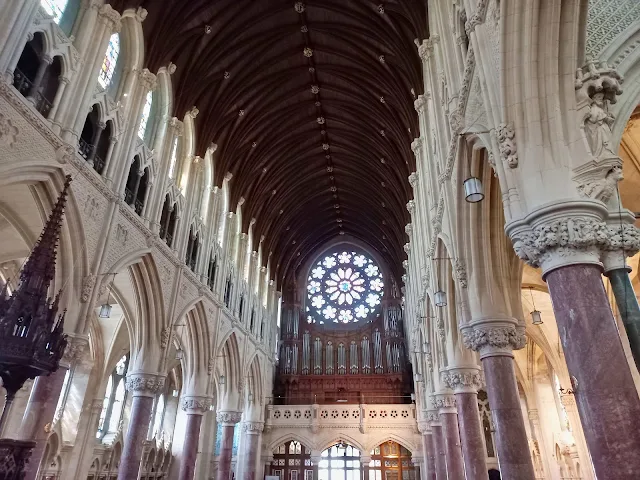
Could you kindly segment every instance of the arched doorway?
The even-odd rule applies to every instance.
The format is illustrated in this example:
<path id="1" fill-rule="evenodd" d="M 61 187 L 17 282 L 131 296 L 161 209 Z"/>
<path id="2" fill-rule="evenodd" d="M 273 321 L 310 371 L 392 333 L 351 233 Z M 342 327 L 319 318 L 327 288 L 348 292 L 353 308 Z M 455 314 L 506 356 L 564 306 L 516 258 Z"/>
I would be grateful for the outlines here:
<path id="1" fill-rule="evenodd" d="M 411 461 L 411 452 L 396 442 L 388 441 L 376 447 L 371 453 L 371 460 L 369 466 L 369 478 L 364 480 L 419 480 L 416 476 L 416 471 Z"/>
<path id="2" fill-rule="evenodd" d="M 271 475 L 279 477 L 282 480 L 313 480 L 313 467 L 311 461 L 311 450 L 296 440 L 286 442 L 277 447 L 274 451 L 271 471 Z"/>
<path id="3" fill-rule="evenodd" d="M 318 480 L 360 480 L 361 476 L 360 450 L 343 442 L 339 442 L 323 451 L 318 466 Z"/>

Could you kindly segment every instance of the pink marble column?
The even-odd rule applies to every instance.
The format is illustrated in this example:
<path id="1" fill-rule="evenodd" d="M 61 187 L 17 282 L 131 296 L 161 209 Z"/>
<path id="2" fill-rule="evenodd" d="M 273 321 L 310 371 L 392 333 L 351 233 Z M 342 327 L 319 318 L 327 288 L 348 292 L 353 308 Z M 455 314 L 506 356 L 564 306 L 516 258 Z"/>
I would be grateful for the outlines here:
<path id="1" fill-rule="evenodd" d="M 454 394 L 438 394 L 434 396 L 434 406 L 438 408 L 439 417 L 442 427 L 442 435 L 444 446 L 448 480 L 465 480 L 464 464 L 462 454 L 455 398 Z"/>
<path id="2" fill-rule="evenodd" d="M 220 453 L 218 463 L 217 480 L 229 480 L 231 473 L 231 463 L 233 451 L 233 441 L 235 425 L 241 420 L 241 412 L 229 411 L 221 411 L 217 413 L 217 421 L 221 426 L 221 432 Z"/>
<path id="3" fill-rule="evenodd" d="M 474 480 L 488 480 L 488 470 L 486 462 L 486 449 L 484 437 L 480 421 L 477 402 L 477 390 L 483 386 L 483 382 L 479 367 L 471 365 L 469 366 L 459 366 L 450 368 L 441 374 L 442 381 L 448 388 L 454 391 L 458 416 L 458 420 L 465 470 L 467 477 Z"/>
<path id="4" fill-rule="evenodd" d="M 496 433 L 496 446 L 501 474 L 503 479 L 534 480 L 535 476 L 532 460 L 530 455 L 524 420 L 522 414 L 516 381 L 513 358 L 509 356 L 489 356 L 482 359 L 486 381 L 487 391 Z"/>
<path id="5" fill-rule="evenodd" d="M 246 444 L 245 449 L 245 458 L 238 460 L 245 465 L 244 470 L 244 480 L 257 480 L 259 474 L 257 470 L 258 466 L 259 446 L 259 441 L 264 425 L 262 422 L 245 422 L 243 425 L 243 431 L 245 435 Z"/>
<path id="6" fill-rule="evenodd" d="M 441 423 L 432 423 L 432 434 L 435 456 L 434 460 L 436 477 L 437 480 L 447 480 L 447 469 L 445 455 L 445 450 Z"/>
<path id="7" fill-rule="evenodd" d="M 63 384 L 67 369 L 61 368 L 47 376 L 41 376 L 36 379 L 28 401 L 19 432 L 19 439 L 36 441 L 36 445 L 24 470 L 25 474 L 25 480 L 36 480 L 39 467 L 46 447 L 58 400 L 61 394 Z"/>
<path id="8" fill-rule="evenodd" d="M 178 480 L 193 480 L 195 473 L 195 469 L 198 453 L 200 434 L 200 430 L 203 416 L 210 406 L 210 399 L 202 396 L 196 396 L 186 395 L 181 400 L 181 408 L 186 412 L 187 416 L 185 435 L 179 472 Z"/>
<path id="9" fill-rule="evenodd" d="M 584 432 L 597 477 L 623 480 L 640 478 L 640 403 L 601 278 L 601 269 L 595 265 L 583 264 L 566 266 L 550 271 L 545 277 L 549 290 L 567 364 L 573 385 L 563 387 L 573 389 Z"/>
<path id="10" fill-rule="evenodd" d="M 456 399 L 458 416 L 465 468 L 468 478 L 476 480 L 488 480 L 488 470 L 486 460 L 486 447 L 479 416 L 477 400 L 477 393 L 456 393 Z"/>
<path id="11" fill-rule="evenodd" d="M 424 480 L 436 480 L 435 459 L 433 436 L 432 432 L 429 430 L 427 431 L 423 431 L 422 435 L 423 445 L 423 453 L 425 473 Z"/>
<path id="12" fill-rule="evenodd" d="M 124 441 L 124 446 L 118 471 L 118 480 L 129 480 L 137 478 L 139 472 L 144 443 L 146 439 L 155 395 L 164 388 L 165 376 L 153 374 L 136 373 L 127 375 L 126 384 L 127 391 L 133 395 L 128 428 Z"/>

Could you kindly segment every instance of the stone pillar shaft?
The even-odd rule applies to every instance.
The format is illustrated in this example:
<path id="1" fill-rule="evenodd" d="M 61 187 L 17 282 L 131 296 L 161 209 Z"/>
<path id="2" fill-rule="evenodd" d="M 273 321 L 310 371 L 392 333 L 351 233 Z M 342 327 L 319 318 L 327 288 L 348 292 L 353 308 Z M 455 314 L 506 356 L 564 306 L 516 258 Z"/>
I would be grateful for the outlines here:
<path id="1" fill-rule="evenodd" d="M 433 434 L 430 432 L 422 434 L 423 446 L 423 453 L 425 469 L 425 474 L 424 476 L 425 480 L 436 480 L 435 458 L 434 447 Z"/>
<path id="2" fill-rule="evenodd" d="M 447 480 L 447 469 L 445 455 L 445 450 L 443 438 L 442 425 L 432 425 L 432 433 L 435 456 L 435 470 L 437 480 Z"/>
<path id="3" fill-rule="evenodd" d="M 139 471 L 143 451 L 143 447 L 146 437 L 151 416 L 151 411 L 153 407 L 153 397 L 147 396 L 134 396 L 132 400 L 129 427 L 126 435 L 119 469 L 118 470 L 118 480 L 127 480 L 137 478 Z"/>
<path id="4" fill-rule="evenodd" d="M 244 480 L 257 480 L 259 472 L 257 472 L 259 451 L 258 451 L 260 435 L 259 431 L 253 431 L 247 430 L 245 425 L 246 441 L 244 466 Z"/>
<path id="5" fill-rule="evenodd" d="M 601 278 L 600 268 L 596 265 L 581 264 L 561 267 L 550 271 L 546 276 L 568 368 L 572 378 L 572 386 L 597 477 L 623 480 L 637 478 L 640 469 L 640 421 L 640 402 Z"/>
<path id="6" fill-rule="evenodd" d="M 47 443 L 49 432 L 47 425 L 51 426 L 55 413 L 56 406 L 61 393 L 67 369 L 62 367 L 48 376 L 38 377 L 35 382 L 24 414 L 20 430 L 20 440 L 30 440 L 35 441 L 36 445 L 24 470 L 25 475 L 24 479 L 36 480 L 38 471 Z"/>
<path id="7" fill-rule="evenodd" d="M 442 436 L 444 445 L 446 466 L 448 476 L 448 480 L 465 480 L 464 463 L 462 453 L 458 423 L 457 413 L 453 412 L 441 412 L 439 414 L 442 426 Z"/>
<path id="8" fill-rule="evenodd" d="M 486 381 L 488 395 L 496 431 L 496 445 L 502 478 L 507 479 L 534 480 L 535 476 L 533 465 L 529 452 L 528 441 L 521 409 L 513 362 L 513 358 L 509 356 L 488 356 L 482 359 Z"/>
<path id="9" fill-rule="evenodd" d="M 478 480 L 488 480 L 488 471 L 486 461 L 486 447 L 479 416 L 477 400 L 477 393 L 465 392 L 460 393 L 456 393 L 456 401 L 460 434 L 463 451 L 465 470 L 469 479 Z"/>
<path id="10" fill-rule="evenodd" d="M 636 367 L 640 370 L 640 306 L 637 299 L 626 268 L 621 268 L 608 271 L 606 274 L 609 278 L 616 302 L 627 336 Z"/>
<path id="11" fill-rule="evenodd" d="M 184 443 L 178 478 L 178 480 L 194 480 L 196 462 L 197 458 L 200 433 L 200 428 L 202 420 L 202 413 L 188 413 L 187 418 Z"/>
<path id="12" fill-rule="evenodd" d="M 218 424 L 221 424 L 221 430 L 220 453 L 218 463 L 217 480 L 229 480 L 231 473 L 231 463 L 233 451 L 233 442 L 235 426 L 241 419 L 241 413 L 233 411 L 219 411 L 217 414 L 217 420 Z"/>

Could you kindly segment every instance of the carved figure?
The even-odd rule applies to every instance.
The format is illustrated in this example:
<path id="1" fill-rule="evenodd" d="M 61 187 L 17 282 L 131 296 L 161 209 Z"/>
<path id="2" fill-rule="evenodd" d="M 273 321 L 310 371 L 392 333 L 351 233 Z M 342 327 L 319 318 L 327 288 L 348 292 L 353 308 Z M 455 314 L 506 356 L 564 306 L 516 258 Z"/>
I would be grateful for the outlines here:
<path id="1" fill-rule="evenodd" d="M 606 203 L 614 194 L 616 191 L 618 182 L 623 179 L 622 166 L 616 166 L 607 173 L 605 178 L 584 184 L 578 187 L 578 191 L 582 196 L 602 201 Z"/>
<path id="2" fill-rule="evenodd" d="M 613 115 L 608 112 L 608 106 L 605 101 L 605 97 L 604 92 L 598 92 L 593 95 L 590 105 L 589 111 L 584 120 L 584 128 L 592 155 L 597 158 L 609 158 L 617 156 L 611 146 L 611 135 L 612 137 L 611 127 L 615 119 Z"/>

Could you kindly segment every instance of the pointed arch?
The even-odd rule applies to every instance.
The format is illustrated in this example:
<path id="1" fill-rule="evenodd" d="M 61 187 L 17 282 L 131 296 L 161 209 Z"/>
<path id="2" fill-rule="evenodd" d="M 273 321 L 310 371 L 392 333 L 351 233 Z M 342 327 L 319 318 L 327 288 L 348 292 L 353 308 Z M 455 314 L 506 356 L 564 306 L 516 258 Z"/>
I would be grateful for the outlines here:
<path id="1" fill-rule="evenodd" d="M 223 405 L 226 408 L 238 408 L 242 406 L 238 404 L 240 397 L 240 391 L 243 386 L 242 364 L 240 358 L 240 351 L 239 344 L 236 332 L 233 329 L 223 340 L 222 346 L 219 350 L 219 355 L 222 361 L 222 371 L 225 378 L 224 383 L 219 381 L 220 388 L 219 393 L 219 405 Z"/>

